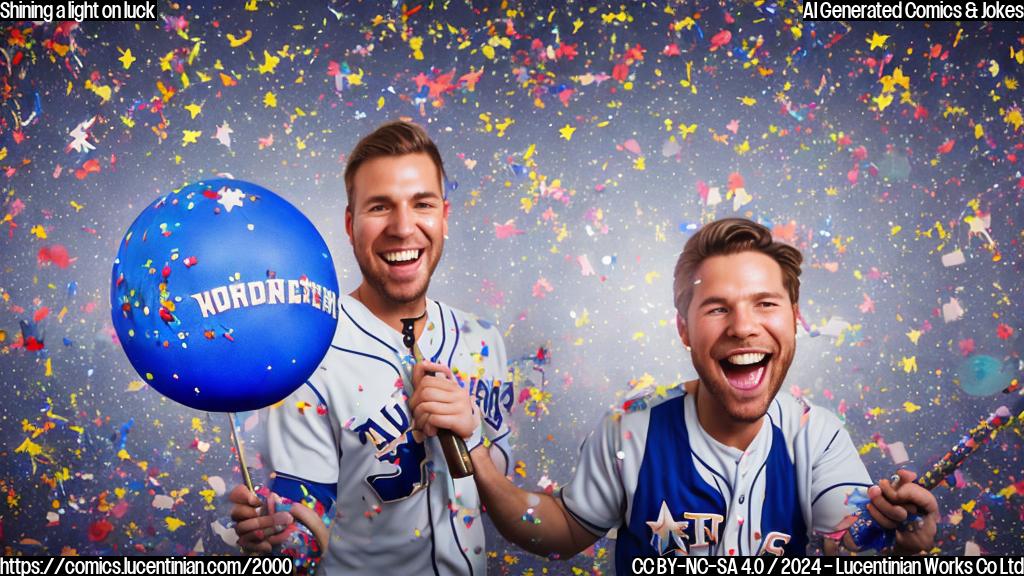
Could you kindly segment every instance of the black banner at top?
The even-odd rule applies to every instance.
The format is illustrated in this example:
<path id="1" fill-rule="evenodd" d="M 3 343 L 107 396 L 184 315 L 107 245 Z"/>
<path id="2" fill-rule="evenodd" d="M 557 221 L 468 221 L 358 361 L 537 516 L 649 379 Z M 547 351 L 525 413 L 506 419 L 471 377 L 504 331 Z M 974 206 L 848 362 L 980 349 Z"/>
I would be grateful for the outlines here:
<path id="1" fill-rule="evenodd" d="M 934 0 L 898 0 L 894 2 L 871 0 L 804 0 L 801 13 L 804 20 L 813 21 L 856 21 L 860 20 L 873 21 L 961 21 L 1024 20 L 1024 0 L 970 0 L 956 1 Z"/>
<path id="2" fill-rule="evenodd" d="M 58 21 L 156 21 L 158 16 L 157 0 L 0 0 L 0 20 L 26 20 L 51 22 Z"/>

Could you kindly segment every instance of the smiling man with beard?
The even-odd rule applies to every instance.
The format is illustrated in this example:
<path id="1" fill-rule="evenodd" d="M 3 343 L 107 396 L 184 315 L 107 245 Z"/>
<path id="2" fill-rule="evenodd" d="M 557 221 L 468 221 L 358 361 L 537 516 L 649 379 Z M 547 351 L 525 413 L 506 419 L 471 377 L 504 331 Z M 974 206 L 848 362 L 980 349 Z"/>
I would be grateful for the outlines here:
<path id="1" fill-rule="evenodd" d="M 260 500 L 243 485 L 231 491 L 232 517 L 242 550 L 252 553 L 282 552 L 294 558 L 297 573 L 343 574 L 380 576 L 398 570 L 409 574 L 470 575 L 486 572 L 486 555 L 482 522 L 472 521 L 482 512 L 474 481 L 449 468 L 436 432 L 442 428 L 465 440 L 467 448 L 495 455 L 490 468 L 507 466 L 507 417 L 513 398 L 502 339 L 497 326 L 426 296 L 431 277 L 442 257 L 450 208 L 445 192 L 443 163 L 438 149 L 419 125 L 400 121 L 385 124 L 359 141 L 348 158 L 344 176 L 348 198 L 344 225 L 363 279 L 353 292 L 338 299 L 338 327 L 328 353 L 313 377 L 280 404 L 264 411 L 267 426 L 265 464 L 273 473 L 265 514 Z M 416 430 L 412 412 L 414 403 L 421 419 Z M 413 346 L 425 357 L 421 362 L 414 361 Z"/>
<path id="2" fill-rule="evenodd" d="M 678 331 L 700 379 L 669 390 L 632 398 L 610 414 L 584 444 L 574 476 L 556 496 L 519 490 L 481 452 L 473 452 L 477 483 L 490 516 L 506 538 L 537 554 L 575 555 L 612 529 L 617 530 L 616 567 L 619 574 L 629 573 L 631 558 L 670 555 L 710 555 L 806 554 L 812 542 L 833 553 L 840 543 L 853 547 L 846 531 L 856 510 L 848 498 L 853 491 L 867 489 L 869 513 L 886 529 L 898 528 L 895 552 L 914 553 L 931 547 L 936 533 L 937 505 L 933 494 L 911 482 L 914 474 L 902 470 L 896 487 L 885 479 L 874 487 L 845 428 L 833 413 L 780 390 L 795 353 L 801 255 L 794 247 L 773 240 L 768 229 L 749 220 L 730 218 L 707 224 L 688 241 L 676 265 L 674 291 Z M 523 511 L 533 514 L 534 522 L 523 521 Z"/>

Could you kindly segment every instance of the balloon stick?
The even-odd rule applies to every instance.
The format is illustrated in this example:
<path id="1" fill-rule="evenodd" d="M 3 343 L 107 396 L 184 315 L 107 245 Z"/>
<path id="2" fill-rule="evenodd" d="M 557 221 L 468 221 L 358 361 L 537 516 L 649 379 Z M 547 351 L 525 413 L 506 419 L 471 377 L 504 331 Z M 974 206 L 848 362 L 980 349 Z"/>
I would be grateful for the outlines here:
<path id="1" fill-rule="evenodd" d="M 234 411 L 228 413 L 230 423 L 231 439 L 236 451 L 242 474 L 245 484 L 250 491 L 255 493 L 254 487 L 245 458 L 243 444 L 240 438 L 236 432 L 236 420 Z"/>

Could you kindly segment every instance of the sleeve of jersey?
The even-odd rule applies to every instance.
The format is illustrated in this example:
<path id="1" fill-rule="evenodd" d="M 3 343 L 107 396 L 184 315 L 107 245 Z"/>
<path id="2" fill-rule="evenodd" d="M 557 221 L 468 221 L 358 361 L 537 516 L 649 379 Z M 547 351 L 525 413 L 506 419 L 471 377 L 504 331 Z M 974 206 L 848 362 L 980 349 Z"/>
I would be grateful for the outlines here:
<path id="1" fill-rule="evenodd" d="M 471 450 L 482 443 L 490 446 L 489 453 L 496 466 L 506 474 L 511 460 L 510 437 L 510 416 L 515 399 L 513 375 L 509 370 L 504 343 L 500 333 L 496 327 L 492 327 L 489 333 L 487 342 L 489 353 L 493 358 L 489 366 L 493 370 L 486 374 L 484 384 L 487 388 L 487 394 L 476 393 L 476 403 L 481 412 L 481 425 L 478 433 L 467 441 L 467 446 Z"/>
<path id="2" fill-rule="evenodd" d="M 819 409 L 815 419 L 818 430 L 811 430 L 809 437 L 814 439 L 810 454 L 816 454 L 811 473 L 811 488 L 812 530 L 817 533 L 833 532 L 847 516 L 856 512 L 857 507 L 849 502 L 849 495 L 858 488 L 868 488 L 871 484 L 871 479 L 849 435 L 841 421 L 829 412 Z"/>
<path id="3" fill-rule="evenodd" d="M 329 529 L 336 497 L 340 454 L 324 395 L 319 392 L 311 381 L 301 386 L 280 404 L 269 409 L 267 428 L 267 456 L 269 467 L 275 474 L 270 490 L 282 497 L 282 511 L 296 505 L 306 506 L 315 512 Z M 300 523 L 296 523 L 290 536 L 277 551 L 293 558 L 298 573 L 313 573 L 323 552 L 319 547 L 311 531 Z"/>
<path id="4" fill-rule="evenodd" d="M 597 536 L 602 536 L 612 528 L 621 524 L 626 504 L 618 456 L 620 443 L 620 414 L 609 414 L 600 425 L 584 442 L 576 469 L 570 482 L 561 489 L 560 496 L 567 511 L 583 526 Z"/>

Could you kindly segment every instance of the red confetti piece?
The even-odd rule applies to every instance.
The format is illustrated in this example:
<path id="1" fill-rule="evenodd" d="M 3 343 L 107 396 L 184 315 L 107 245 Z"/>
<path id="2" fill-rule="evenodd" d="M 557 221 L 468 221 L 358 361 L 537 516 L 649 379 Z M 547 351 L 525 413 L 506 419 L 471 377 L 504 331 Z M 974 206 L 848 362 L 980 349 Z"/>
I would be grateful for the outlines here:
<path id="1" fill-rule="evenodd" d="M 82 180 L 92 173 L 98 173 L 102 170 L 97 159 L 92 159 L 85 162 L 81 168 L 75 171 L 75 175 L 77 179 Z"/>
<path id="2" fill-rule="evenodd" d="M 89 526 L 88 535 L 89 540 L 93 542 L 99 542 L 105 540 L 109 534 L 113 529 L 113 525 L 104 519 L 93 523 Z"/>
<path id="3" fill-rule="evenodd" d="M 729 174 L 728 181 L 728 189 L 733 190 L 741 188 L 745 188 L 745 180 L 738 172 L 734 172 Z"/>
<path id="4" fill-rule="evenodd" d="M 67 249 L 62 245 L 56 244 L 51 246 L 45 246 L 40 249 L 37 255 L 38 262 L 40 265 L 48 263 L 52 263 L 63 269 L 68 267 L 70 260 Z"/>
<path id="5" fill-rule="evenodd" d="M 49 315 L 49 308 L 44 306 L 36 311 L 33 317 L 33 322 L 38 323 Z"/>
<path id="6" fill-rule="evenodd" d="M 732 38 L 731 32 L 727 30 L 723 30 L 715 34 L 711 39 L 711 46 L 710 50 L 713 52 L 729 43 Z"/>
<path id="7" fill-rule="evenodd" d="M 1005 340 L 1009 339 L 1013 335 L 1014 331 L 1012 327 L 1004 323 L 1000 323 L 997 328 L 997 334 L 1000 339 Z"/>
<path id="8" fill-rule="evenodd" d="M 25 342 L 25 349 L 31 352 L 36 352 L 42 350 L 44 347 L 44 343 L 37 340 L 34 336 L 30 336 Z"/>

